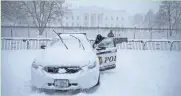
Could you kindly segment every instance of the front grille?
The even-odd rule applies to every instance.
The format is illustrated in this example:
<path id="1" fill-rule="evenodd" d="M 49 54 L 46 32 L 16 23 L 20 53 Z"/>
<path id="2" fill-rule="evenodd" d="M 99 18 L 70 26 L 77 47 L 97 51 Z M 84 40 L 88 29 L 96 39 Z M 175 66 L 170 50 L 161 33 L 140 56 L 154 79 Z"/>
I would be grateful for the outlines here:
<path id="1" fill-rule="evenodd" d="M 48 67 L 44 67 L 44 70 L 49 73 L 58 74 L 67 74 L 65 73 L 70 74 L 71 74 L 79 72 L 81 69 L 80 67 L 75 67 L 77 66 L 73 67 L 52 67 L 46 66 Z M 58 70 L 65 70 L 65 72 L 61 72 Z"/>

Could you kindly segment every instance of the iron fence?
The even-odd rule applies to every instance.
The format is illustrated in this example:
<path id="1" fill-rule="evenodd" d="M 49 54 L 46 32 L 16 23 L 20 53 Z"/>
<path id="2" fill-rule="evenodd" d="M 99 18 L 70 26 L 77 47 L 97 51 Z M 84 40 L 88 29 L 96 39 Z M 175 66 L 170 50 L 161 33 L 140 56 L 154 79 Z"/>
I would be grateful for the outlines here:
<path id="1" fill-rule="evenodd" d="M 162 38 L 167 39 L 172 39 L 181 40 L 181 29 L 177 29 L 159 28 L 145 28 L 127 27 L 90 27 L 76 27 L 72 26 L 68 27 L 64 26 L 49 26 L 45 29 L 44 33 L 41 36 L 44 38 L 51 38 L 55 36 L 57 36 L 51 31 L 53 30 L 64 33 L 69 32 L 82 32 L 87 33 L 88 38 L 95 38 L 97 34 L 100 34 L 104 36 L 108 36 L 107 35 L 112 29 L 115 36 L 116 37 L 126 37 L 130 39 L 158 39 Z M 39 37 L 39 33 L 36 27 L 32 26 L 13 26 L 9 25 L 11 26 L 1 26 L 2 30 L 2 37 L 25 37 L 34 38 Z M 169 36 L 169 33 L 171 29 L 172 35 L 173 36 Z"/>
<path id="2" fill-rule="evenodd" d="M 181 41 L 174 41 L 171 43 L 170 50 L 174 50 L 178 51 L 181 50 Z"/>
<path id="3" fill-rule="evenodd" d="M 150 41 L 134 40 L 130 40 L 130 41 L 119 43 L 118 42 L 117 47 L 118 49 L 131 50 L 159 50 L 176 51 L 181 51 L 181 41 L 157 41 L 159 40 L 152 41 L 154 40 Z M 26 39 L 17 38 L 19 39 L 11 38 L 2 38 L 1 40 L 2 44 L 2 48 L 0 49 L 5 50 L 13 50 L 30 49 L 40 49 L 40 47 L 43 43 L 43 45 L 47 45 L 50 41 L 51 43 L 51 38 L 43 39 L 30 38 Z M 90 43 L 93 44 L 94 42 L 94 40 L 90 40 Z"/>
<path id="4" fill-rule="evenodd" d="M 171 44 L 173 42 L 167 41 L 146 41 L 143 47 L 145 51 L 146 50 L 170 50 Z"/>
<path id="5" fill-rule="evenodd" d="M 143 41 L 127 41 L 129 42 L 124 42 L 117 44 L 117 48 L 120 49 L 130 49 L 139 50 L 143 50 Z"/>

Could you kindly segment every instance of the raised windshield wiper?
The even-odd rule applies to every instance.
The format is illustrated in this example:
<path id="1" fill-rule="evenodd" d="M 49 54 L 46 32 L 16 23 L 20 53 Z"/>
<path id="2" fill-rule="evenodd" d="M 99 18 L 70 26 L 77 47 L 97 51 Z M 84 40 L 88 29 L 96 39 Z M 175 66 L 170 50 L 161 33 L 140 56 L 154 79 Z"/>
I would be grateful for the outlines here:
<path id="1" fill-rule="evenodd" d="M 61 37 L 57 32 L 53 30 L 56 35 L 58 35 L 62 43 L 63 43 L 66 48 L 67 50 L 68 48 L 65 43 L 64 43 L 62 38 Z"/>
<path id="2" fill-rule="evenodd" d="M 76 37 L 72 35 L 69 35 L 77 39 L 82 46 L 85 51 L 85 49 L 83 45 L 80 40 L 81 39 L 79 39 Z"/>

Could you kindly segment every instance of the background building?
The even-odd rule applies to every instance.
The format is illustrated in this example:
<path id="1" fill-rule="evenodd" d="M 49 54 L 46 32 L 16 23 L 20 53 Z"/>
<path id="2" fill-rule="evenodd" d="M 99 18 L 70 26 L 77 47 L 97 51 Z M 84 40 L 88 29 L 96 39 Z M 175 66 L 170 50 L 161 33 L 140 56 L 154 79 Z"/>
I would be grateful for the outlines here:
<path id="1" fill-rule="evenodd" d="M 127 19 L 129 18 L 128 14 L 124 11 L 116 10 L 112 10 L 96 7 L 80 7 L 76 9 L 73 9 L 72 8 L 71 13 L 65 15 L 63 19 L 62 25 L 65 26 L 71 26 L 75 27 L 79 26 L 88 27 L 118 27 L 129 26 L 130 21 Z"/>

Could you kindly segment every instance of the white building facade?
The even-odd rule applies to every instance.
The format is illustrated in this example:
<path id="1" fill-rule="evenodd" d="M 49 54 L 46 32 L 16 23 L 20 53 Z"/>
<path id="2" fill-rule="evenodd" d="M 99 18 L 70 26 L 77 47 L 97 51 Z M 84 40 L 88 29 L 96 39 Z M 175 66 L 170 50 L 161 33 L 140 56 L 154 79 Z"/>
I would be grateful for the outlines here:
<path id="1" fill-rule="evenodd" d="M 71 12 L 70 14 L 66 14 L 63 19 L 62 26 L 75 27 L 80 27 L 78 26 L 87 27 L 121 27 L 128 26 L 129 24 L 128 16 L 126 12 L 125 11 L 111 10 L 106 10 L 102 8 L 93 8 L 95 7 L 88 8 L 83 7 L 81 8 L 71 10 Z"/>

